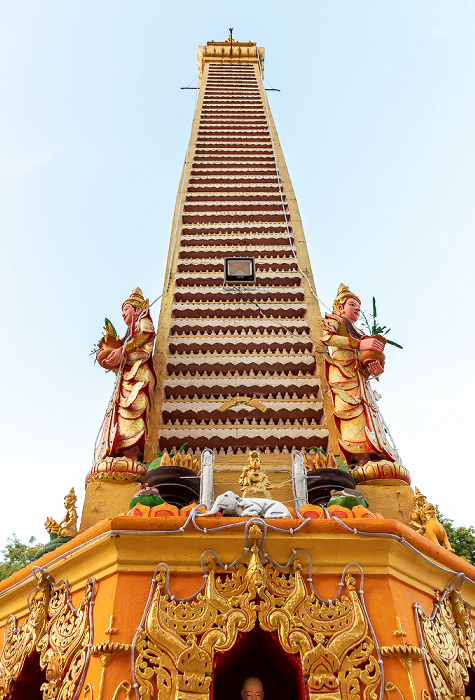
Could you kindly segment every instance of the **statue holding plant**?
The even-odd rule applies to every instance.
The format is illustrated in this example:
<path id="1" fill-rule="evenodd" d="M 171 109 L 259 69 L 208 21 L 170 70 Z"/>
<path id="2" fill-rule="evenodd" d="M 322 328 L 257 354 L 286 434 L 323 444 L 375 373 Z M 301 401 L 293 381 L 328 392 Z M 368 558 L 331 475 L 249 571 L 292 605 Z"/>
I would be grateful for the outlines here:
<path id="1" fill-rule="evenodd" d="M 398 462 L 397 452 L 389 440 L 388 432 L 380 414 L 369 381 L 370 377 L 376 377 L 383 373 L 385 364 L 384 347 L 387 342 L 400 346 L 384 337 L 389 330 L 384 326 L 380 326 L 376 318 L 376 303 L 373 298 L 373 328 L 368 323 L 369 336 L 354 326 L 360 317 L 361 305 L 360 298 L 341 283 L 333 305 L 333 313 L 320 320 L 320 324 L 323 330 L 322 343 L 331 348 L 331 357 L 325 357 L 326 374 L 333 401 L 335 422 L 340 434 L 340 447 L 349 465 L 355 466 L 382 460 Z"/>

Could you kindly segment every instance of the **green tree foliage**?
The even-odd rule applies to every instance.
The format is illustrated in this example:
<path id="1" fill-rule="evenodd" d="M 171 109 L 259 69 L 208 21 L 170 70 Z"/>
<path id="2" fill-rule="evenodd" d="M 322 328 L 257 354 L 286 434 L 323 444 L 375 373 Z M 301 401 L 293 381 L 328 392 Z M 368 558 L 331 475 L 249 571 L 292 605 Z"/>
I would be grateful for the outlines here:
<path id="1" fill-rule="evenodd" d="M 37 551 L 44 545 L 37 543 L 35 537 L 31 537 L 26 545 L 14 534 L 7 541 L 5 548 L 1 550 L 0 571 L 0 581 L 5 579 L 28 564 L 32 561 Z"/>
<path id="2" fill-rule="evenodd" d="M 457 555 L 474 565 L 475 565 L 475 526 L 465 527 L 455 527 L 453 520 L 446 518 L 436 507 L 436 514 L 439 521 L 445 529 L 451 546 Z"/>

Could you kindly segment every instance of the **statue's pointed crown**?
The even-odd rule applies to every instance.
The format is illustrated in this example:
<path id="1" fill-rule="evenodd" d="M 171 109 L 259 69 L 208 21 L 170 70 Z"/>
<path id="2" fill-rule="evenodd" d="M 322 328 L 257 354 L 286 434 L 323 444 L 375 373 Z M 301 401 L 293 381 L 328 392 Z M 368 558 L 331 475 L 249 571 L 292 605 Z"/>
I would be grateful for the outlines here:
<path id="1" fill-rule="evenodd" d="M 74 488 L 73 486 L 67 494 L 66 494 L 65 498 L 69 500 L 69 499 L 71 500 L 75 503 L 77 499 Z"/>
<path id="2" fill-rule="evenodd" d="M 143 294 L 141 289 L 137 287 L 132 292 L 128 298 L 122 303 L 122 308 L 128 303 L 132 304 L 132 306 L 140 308 L 143 310 L 149 306 L 149 299 L 144 299 Z"/>
<path id="3" fill-rule="evenodd" d="M 338 307 L 343 304 L 344 304 L 347 299 L 352 298 L 356 299 L 361 305 L 361 301 L 358 296 L 354 293 L 345 285 L 341 283 L 338 289 L 337 295 L 333 303 L 333 309 L 334 313 L 338 313 Z"/>

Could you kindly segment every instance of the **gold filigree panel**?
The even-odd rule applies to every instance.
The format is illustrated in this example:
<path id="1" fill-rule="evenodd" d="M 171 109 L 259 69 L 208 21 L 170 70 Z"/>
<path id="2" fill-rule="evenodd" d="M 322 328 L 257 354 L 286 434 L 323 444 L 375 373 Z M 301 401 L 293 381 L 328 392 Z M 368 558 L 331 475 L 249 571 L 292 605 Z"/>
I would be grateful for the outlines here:
<path id="1" fill-rule="evenodd" d="M 79 683 L 84 675 L 88 660 L 88 646 L 91 635 L 91 617 L 94 598 L 94 579 L 89 579 L 86 585 L 83 601 L 77 609 L 71 604 L 67 580 L 63 580 L 56 584 L 40 568 L 33 571 L 39 585 L 30 594 L 28 603 L 29 615 L 25 622 L 18 629 L 16 619 L 12 616 L 7 620 L 4 643 L 0 656 L 0 700 L 9 693 L 15 680 L 19 677 L 27 657 L 35 650 L 39 653 L 39 665 L 45 671 L 46 681 L 41 687 L 44 700 L 72 700 Z"/>
<path id="2" fill-rule="evenodd" d="M 436 604 L 434 613 L 430 618 L 418 605 L 417 609 L 421 636 L 425 652 L 426 668 L 435 692 L 439 700 L 446 700 L 446 698 L 465 698 L 465 687 L 469 681 L 468 669 L 475 669 L 475 631 L 471 623 L 469 608 L 457 590 L 451 590 Z"/>
<path id="3" fill-rule="evenodd" d="M 335 601 L 323 604 L 308 588 L 302 575 L 300 561 L 294 560 L 291 571 L 281 572 L 270 562 L 265 565 L 261 552 L 262 531 L 254 523 L 249 530 L 250 558 L 248 566 L 239 563 L 230 574 L 216 572 L 216 560 L 211 559 L 207 566 L 207 580 L 203 591 L 190 601 L 175 601 L 166 592 L 166 572 L 159 571 L 156 578 L 157 586 L 143 628 L 137 635 L 135 674 L 142 700 L 208 700 L 215 653 L 228 651 L 235 643 L 239 635 L 251 631 L 257 623 L 264 631 L 276 633 L 283 649 L 299 658 L 308 686 L 311 700 L 319 698 L 354 700 L 375 698 L 380 682 L 380 670 L 366 616 L 355 587 L 355 579 L 350 575 L 345 576 L 346 592 Z"/>

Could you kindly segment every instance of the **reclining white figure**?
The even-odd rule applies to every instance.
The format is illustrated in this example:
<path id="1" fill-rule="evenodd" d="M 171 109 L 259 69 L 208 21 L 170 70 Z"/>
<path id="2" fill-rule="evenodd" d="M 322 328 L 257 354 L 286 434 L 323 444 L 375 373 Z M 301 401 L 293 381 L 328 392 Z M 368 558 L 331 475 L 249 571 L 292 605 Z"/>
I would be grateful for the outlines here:
<path id="1" fill-rule="evenodd" d="M 250 517 L 255 516 L 263 518 L 292 518 L 291 514 L 285 505 L 275 500 L 264 498 L 244 498 L 231 491 L 227 491 L 217 497 L 211 509 L 200 515 L 214 515 L 220 512 L 223 516 L 232 517 Z"/>

